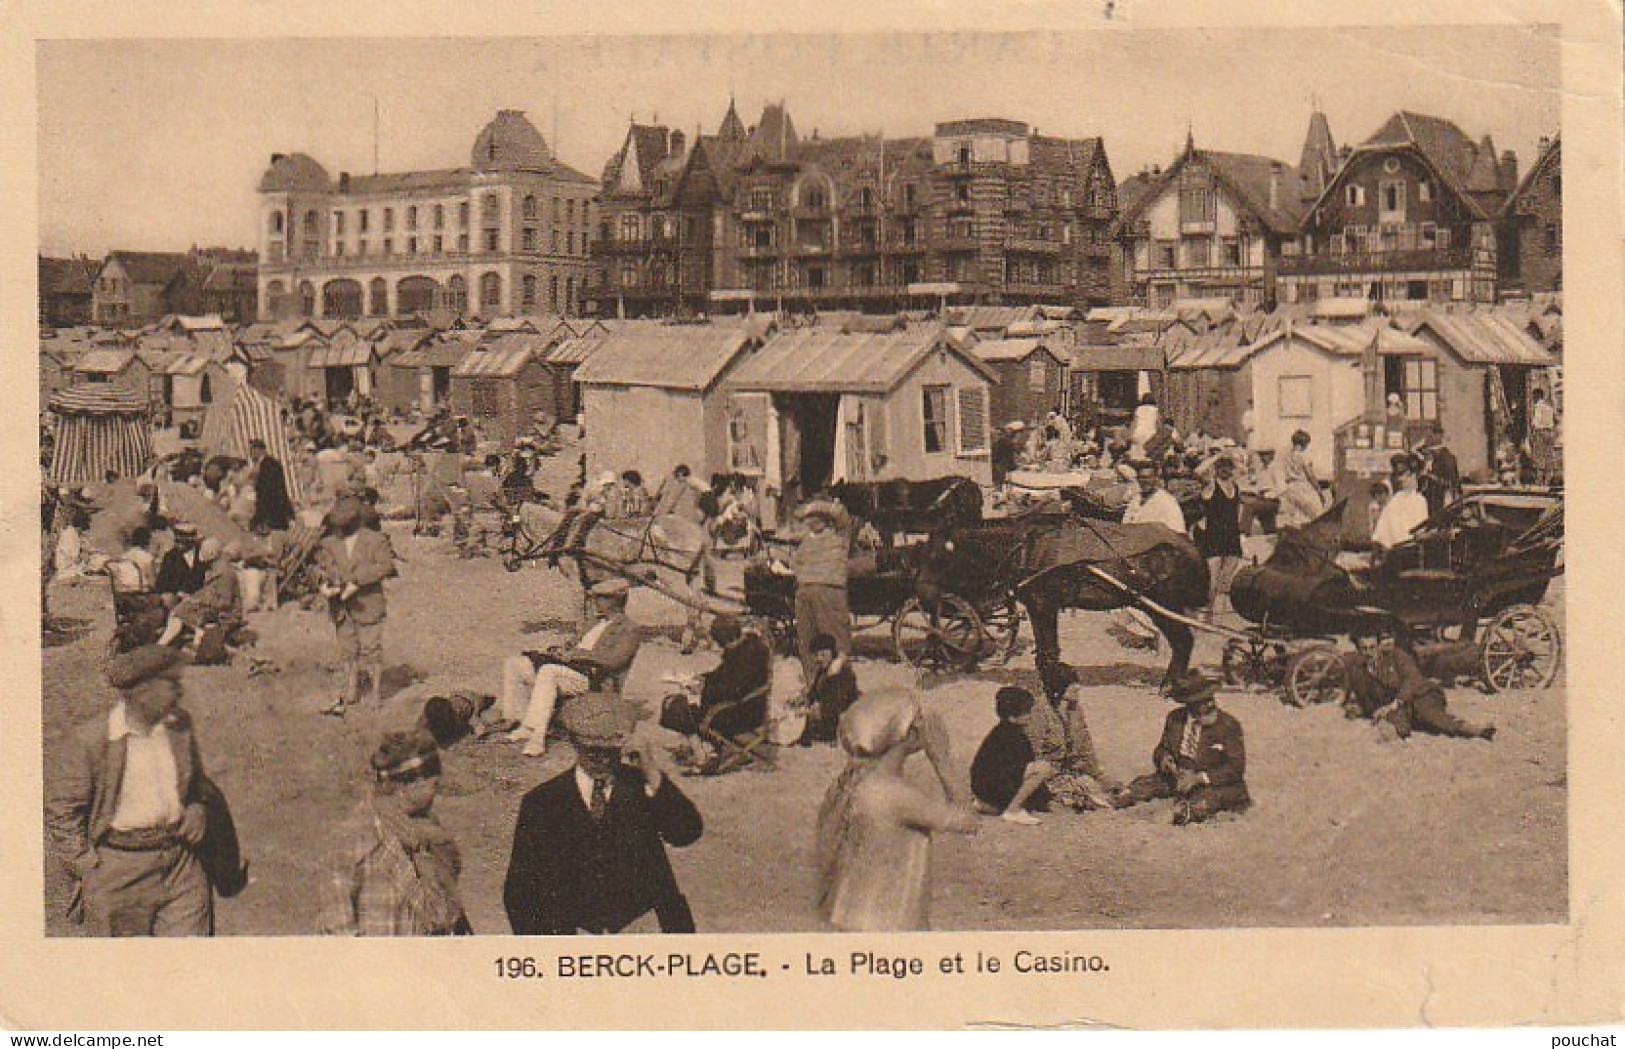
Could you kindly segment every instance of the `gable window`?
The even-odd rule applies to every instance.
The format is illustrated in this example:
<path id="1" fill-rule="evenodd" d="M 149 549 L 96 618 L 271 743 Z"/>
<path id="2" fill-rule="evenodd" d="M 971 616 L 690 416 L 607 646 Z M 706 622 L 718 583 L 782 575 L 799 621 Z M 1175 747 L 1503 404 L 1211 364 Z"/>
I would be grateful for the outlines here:
<path id="1" fill-rule="evenodd" d="M 1418 200 L 1422 203 L 1428 203 L 1433 199 L 1432 184 L 1430 180 L 1423 179 L 1418 183 Z"/>
<path id="2" fill-rule="evenodd" d="M 1225 238 L 1222 243 L 1222 256 L 1224 265 L 1233 267 L 1242 265 L 1242 257 L 1241 244 L 1237 238 Z"/>
<path id="3" fill-rule="evenodd" d="M 947 421 L 949 387 L 945 385 L 924 386 L 922 393 L 923 446 L 925 454 L 938 454 L 944 452 L 947 446 L 948 420 Z"/>
<path id="4" fill-rule="evenodd" d="M 1403 366 L 1403 392 L 1406 418 L 1432 421 L 1438 419 L 1439 394 L 1439 382 L 1437 361 L 1429 358 L 1405 358 Z"/>
<path id="5" fill-rule="evenodd" d="M 1352 207 L 1362 207 L 1365 203 L 1365 194 L 1364 187 L 1356 184 L 1350 184 L 1346 187 L 1345 194 L 1345 200 L 1348 205 Z"/>
<path id="6" fill-rule="evenodd" d="M 1404 180 L 1384 180 L 1380 183 L 1379 194 L 1380 205 L 1379 210 L 1379 222 L 1404 222 L 1406 198 Z"/>
<path id="7" fill-rule="evenodd" d="M 1028 370 L 1029 388 L 1032 392 L 1043 393 L 1047 387 L 1048 373 L 1046 362 L 1042 354 L 1035 354 L 1029 364 Z"/>

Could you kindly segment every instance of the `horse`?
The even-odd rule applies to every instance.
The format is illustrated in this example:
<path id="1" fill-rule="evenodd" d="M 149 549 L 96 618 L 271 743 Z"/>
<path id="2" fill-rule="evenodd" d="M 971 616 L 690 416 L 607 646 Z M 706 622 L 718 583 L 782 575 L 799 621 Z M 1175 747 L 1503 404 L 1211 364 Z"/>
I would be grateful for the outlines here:
<path id="1" fill-rule="evenodd" d="M 898 479 L 870 482 L 840 482 L 830 487 L 830 495 L 840 502 L 853 517 L 870 522 L 883 532 L 921 530 L 919 522 L 928 522 L 933 528 L 974 523 L 982 519 L 983 495 L 981 488 L 973 479 L 962 475 L 949 475 L 927 480 Z"/>
<path id="2" fill-rule="evenodd" d="M 687 612 L 683 635 L 683 648 L 690 651 L 700 636 L 704 601 L 695 584 L 702 566 L 707 541 L 702 524 L 674 515 L 639 518 L 576 517 L 566 524 L 565 514 L 546 502 L 525 502 L 517 511 L 526 530 L 533 536 L 549 536 L 544 548 L 552 565 L 563 559 L 574 564 L 576 578 L 583 590 L 582 623 L 585 628 L 595 617 L 590 592 L 593 586 L 610 579 L 623 578 L 635 586 L 648 586 L 683 604 Z"/>
<path id="3" fill-rule="evenodd" d="M 1061 515 L 1039 513 L 940 530 L 932 535 L 922 558 L 917 584 L 923 594 L 958 589 L 962 580 L 984 576 L 991 565 L 1010 581 L 1034 628 L 1036 665 L 1047 693 L 1057 699 L 1076 675 L 1061 659 L 1057 620 L 1062 609 L 1110 611 L 1138 605 L 1138 598 L 1146 598 L 1170 612 L 1185 613 L 1202 607 L 1208 599 L 1208 565 L 1189 538 L 1159 525 L 1080 521 Z M 1170 643 L 1172 657 L 1162 682 L 1164 690 L 1188 670 L 1195 639 L 1189 626 L 1152 608 L 1143 609 Z"/>

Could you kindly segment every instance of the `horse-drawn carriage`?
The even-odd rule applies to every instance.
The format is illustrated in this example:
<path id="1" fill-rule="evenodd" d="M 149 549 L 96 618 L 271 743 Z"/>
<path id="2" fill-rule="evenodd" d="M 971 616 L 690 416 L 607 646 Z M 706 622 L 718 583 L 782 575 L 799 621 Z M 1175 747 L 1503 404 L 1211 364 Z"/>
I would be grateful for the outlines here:
<path id="1" fill-rule="evenodd" d="M 981 489 L 967 477 L 948 477 L 922 482 L 900 481 L 838 484 L 832 492 L 859 523 L 853 557 L 849 561 L 848 602 L 857 630 L 888 626 L 893 649 L 900 660 L 919 669 L 967 669 L 985 660 L 1007 661 L 1016 650 L 1022 614 L 1011 588 L 1012 580 L 993 571 L 956 572 L 949 586 L 922 582 L 920 568 L 931 536 L 940 529 L 981 519 Z M 795 582 L 780 544 L 769 542 L 762 555 L 745 566 L 744 593 L 747 613 L 782 652 L 793 652 L 795 637 Z"/>
<path id="2" fill-rule="evenodd" d="M 1240 571 L 1230 590 L 1234 606 L 1255 628 L 1231 634 L 1222 656 L 1225 676 L 1231 683 L 1282 686 L 1287 700 L 1297 705 L 1340 700 L 1345 692 L 1343 657 L 1335 640 L 1361 628 L 1406 635 L 1426 672 L 1443 681 L 1472 676 L 1491 692 L 1550 686 L 1562 666 L 1562 630 L 1555 616 L 1541 605 L 1552 580 L 1562 573 L 1563 509 L 1561 495 L 1529 489 L 1488 488 L 1471 491 L 1417 527 L 1409 538 L 1367 568 L 1345 569 L 1335 562 L 1341 505 L 1304 528 L 1286 531 L 1268 563 Z"/>

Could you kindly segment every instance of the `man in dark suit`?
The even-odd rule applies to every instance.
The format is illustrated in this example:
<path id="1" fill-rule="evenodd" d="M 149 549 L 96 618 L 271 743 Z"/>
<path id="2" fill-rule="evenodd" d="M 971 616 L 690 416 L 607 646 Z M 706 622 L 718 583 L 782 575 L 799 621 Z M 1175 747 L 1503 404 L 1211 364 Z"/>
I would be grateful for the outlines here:
<path id="1" fill-rule="evenodd" d="M 201 589 L 207 579 L 208 565 L 199 555 L 200 537 L 196 527 L 186 522 L 177 522 L 173 527 L 174 546 L 166 552 L 159 565 L 153 592 L 166 596 L 164 604 L 171 607 L 183 596 L 194 593 Z"/>
<path id="2" fill-rule="evenodd" d="M 729 704 L 733 706 L 716 714 L 711 727 L 720 735 L 736 738 L 758 732 L 767 720 L 769 698 L 765 688 L 771 684 L 772 658 L 768 646 L 757 634 L 745 634 L 737 617 L 725 613 L 715 616 L 710 631 L 711 639 L 723 650 L 716 668 L 699 676 L 693 684 L 698 696 L 682 694 L 667 698 L 661 722 L 668 728 L 691 735 L 696 734 L 703 718 L 717 708 Z M 748 702 L 740 702 L 758 691 Z"/>
<path id="3" fill-rule="evenodd" d="M 652 913 L 665 933 L 695 932 L 693 915 L 677 884 L 664 846 L 684 847 L 699 839 L 704 827 L 700 813 L 656 762 L 653 747 L 622 754 L 632 723 L 631 711 L 619 697 L 591 692 L 571 700 L 559 718 L 577 753 L 574 766 L 530 791 L 521 802 L 503 897 L 512 932 L 519 935 L 640 932 Z"/>
<path id="4" fill-rule="evenodd" d="M 289 495 L 284 467 L 276 458 L 269 456 L 265 442 L 257 437 L 249 441 L 249 457 L 255 476 L 255 511 L 250 523 L 251 529 L 258 533 L 280 532 L 288 529 L 294 516 L 294 509 Z"/>
<path id="5" fill-rule="evenodd" d="M 1251 803 L 1245 783 L 1245 749 L 1241 726 L 1234 717 L 1218 708 L 1215 699 L 1217 684 L 1198 671 L 1191 671 L 1175 683 L 1170 696 L 1183 705 L 1168 715 L 1160 741 L 1152 753 L 1155 772 L 1137 778 L 1112 798 L 1117 809 L 1159 798 L 1178 798 L 1172 823 L 1179 825 L 1204 821 L 1223 811 L 1244 811 Z"/>
<path id="6" fill-rule="evenodd" d="M 330 533 L 322 539 L 315 556 L 323 580 L 319 589 L 328 599 L 346 675 L 346 688 L 339 698 L 322 713 L 343 717 L 347 707 L 359 702 L 359 684 L 362 665 L 368 668 L 373 708 L 381 708 L 381 679 L 384 665 L 383 632 L 387 608 L 383 581 L 397 574 L 392 546 L 384 534 L 363 527 L 364 509 L 360 501 L 350 496 L 338 500 L 329 514 Z"/>
<path id="7" fill-rule="evenodd" d="M 208 785 L 188 713 L 178 705 L 183 692 L 175 673 L 181 655 L 174 649 L 149 644 L 113 658 L 106 676 L 121 698 L 112 709 L 81 726 L 47 796 L 46 821 L 53 850 L 73 875 L 76 887 L 68 912 L 95 936 L 212 936 L 214 896 L 199 854 L 208 824 Z"/>

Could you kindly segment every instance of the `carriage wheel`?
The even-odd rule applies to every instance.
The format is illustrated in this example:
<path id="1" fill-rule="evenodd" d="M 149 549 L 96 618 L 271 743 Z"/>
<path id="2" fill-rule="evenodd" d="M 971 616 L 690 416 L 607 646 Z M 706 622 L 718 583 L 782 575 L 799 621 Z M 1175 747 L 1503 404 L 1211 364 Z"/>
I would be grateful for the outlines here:
<path id="1" fill-rule="evenodd" d="M 1008 597 L 1001 602 L 990 605 L 980 616 L 987 643 L 986 656 L 1001 665 L 1008 664 L 1019 648 L 1020 630 L 1024 615 L 1022 608 L 1013 597 Z"/>
<path id="2" fill-rule="evenodd" d="M 928 608 L 917 598 L 910 598 L 895 614 L 892 631 L 894 646 L 901 660 L 916 669 L 944 670 L 974 666 L 981 653 L 984 630 L 980 619 L 972 606 L 962 598 L 949 594 L 938 599 Z"/>
<path id="3" fill-rule="evenodd" d="M 1286 700 L 1293 706 L 1301 707 L 1324 703 L 1342 703 L 1347 697 L 1347 683 L 1345 667 L 1340 654 L 1331 645 L 1315 645 L 1295 654 L 1288 662 L 1286 672 Z"/>
<path id="4" fill-rule="evenodd" d="M 1221 660 L 1222 678 L 1229 687 L 1278 687 L 1284 680 L 1288 661 L 1285 646 L 1277 642 L 1245 641 L 1236 637 L 1226 641 Z"/>
<path id="5" fill-rule="evenodd" d="M 1562 637 L 1560 627 L 1547 612 L 1529 604 L 1516 604 L 1499 612 L 1484 633 L 1481 644 L 1481 664 L 1485 681 L 1491 691 L 1497 693 L 1520 688 L 1546 688 L 1554 681 L 1562 662 Z"/>

